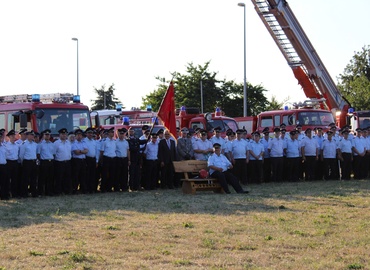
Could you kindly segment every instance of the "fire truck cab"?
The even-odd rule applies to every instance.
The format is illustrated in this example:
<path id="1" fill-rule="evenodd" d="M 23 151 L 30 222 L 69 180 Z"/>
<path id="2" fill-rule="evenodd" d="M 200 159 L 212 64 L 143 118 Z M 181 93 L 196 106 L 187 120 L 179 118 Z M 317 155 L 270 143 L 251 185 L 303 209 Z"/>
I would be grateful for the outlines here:
<path id="1" fill-rule="evenodd" d="M 222 112 L 220 108 L 216 108 L 215 113 L 209 113 L 201 114 L 198 108 L 187 108 L 183 105 L 181 108 L 176 110 L 176 127 L 182 128 L 185 127 L 193 129 L 200 128 L 206 130 L 208 133 L 208 139 L 213 135 L 213 129 L 217 127 L 221 127 L 221 136 L 224 137 L 226 136 L 226 131 L 231 128 L 234 132 L 238 127 L 236 122 L 233 118 L 227 117 L 222 115 Z"/>
<path id="2" fill-rule="evenodd" d="M 80 98 L 81 97 L 66 93 L 62 94 L 58 93 L 56 94 L 12 95 L 4 96 L 0 96 L 0 127 L 4 127 L 8 131 L 12 129 L 18 131 L 24 128 L 37 132 L 41 132 L 46 129 L 50 129 L 51 133 L 54 137 L 59 135 L 58 130 L 62 128 L 67 128 L 68 132 L 78 128 L 84 130 L 88 127 L 91 127 L 90 115 L 88 106 L 84 105 L 80 102 Z"/>
<path id="3" fill-rule="evenodd" d="M 286 130 L 289 131 L 295 129 L 298 124 L 302 125 L 302 130 L 306 130 L 308 128 L 314 129 L 316 127 L 320 127 L 325 131 L 331 123 L 335 123 L 334 116 L 330 111 L 321 109 L 316 109 L 312 106 L 307 106 L 307 103 L 300 104 L 294 104 L 294 109 L 289 109 L 286 105 L 283 110 L 278 110 L 268 111 L 260 113 L 257 117 L 257 125 L 256 129 L 260 132 L 267 126 L 270 130 L 271 133 L 275 127 L 279 127 L 283 122 L 286 126 Z"/>

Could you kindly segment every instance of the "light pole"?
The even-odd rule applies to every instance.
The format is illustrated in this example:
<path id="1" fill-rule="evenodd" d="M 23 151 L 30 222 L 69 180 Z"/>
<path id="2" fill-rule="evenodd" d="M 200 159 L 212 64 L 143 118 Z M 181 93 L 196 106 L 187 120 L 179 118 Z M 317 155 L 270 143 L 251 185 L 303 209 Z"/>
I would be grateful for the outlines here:
<path id="1" fill-rule="evenodd" d="M 238 3 L 238 6 L 240 6 L 244 8 L 244 84 L 243 93 L 244 97 L 243 102 L 243 116 L 247 116 L 247 90 L 246 71 L 246 14 L 245 3 Z"/>
<path id="2" fill-rule="evenodd" d="M 77 95 L 79 95 L 79 52 L 78 43 L 78 39 L 76 38 L 72 38 L 72 40 L 77 42 Z"/>
<path id="3" fill-rule="evenodd" d="M 201 113 L 203 113 L 203 87 L 202 78 L 201 76 L 200 82 L 200 86 L 201 100 Z"/>

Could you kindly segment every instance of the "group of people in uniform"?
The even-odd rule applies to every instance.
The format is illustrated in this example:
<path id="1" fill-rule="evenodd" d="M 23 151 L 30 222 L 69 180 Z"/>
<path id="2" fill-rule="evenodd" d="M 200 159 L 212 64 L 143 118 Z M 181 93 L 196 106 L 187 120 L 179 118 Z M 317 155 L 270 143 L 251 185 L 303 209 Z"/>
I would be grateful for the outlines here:
<path id="1" fill-rule="evenodd" d="M 48 128 L 39 134 L 24 129 L 19 132 L 20 139 L 16 140 L 16 133 L 13 129 L 6 133 L 4 129 L 0 129 L 0 191 L 1 199 L 24 197 L 50 196 L 64 194 L 149 190 L 160 188 L 165 189 L 173 189 L 181 186 L 181 175 L 174 173 L 173 161 L 194 159 L 207 161 L 210 175 L 219 179 L 226 193 L 230 193 L 228 185 L 232 186 L 238 193 L 247 193 L 241 186 L 253 183 L 307 180 L 332 180 L 337 179 L 350 180 L 352 173 L 355 179 L 362 179 L 368 176 L 370 160 L 370 129 L 356 129 L 356 134 L 351 133 L 348 125 L 337 131 L 334 122 L 324 134 L 322 128 L 308 128 L 302 132 L 302 125 L 297 125 L 294 130 L 287 132 L 284 124 L 272 130 L 265 128 L 261 134 L 256 131 L 249 135 L 244 129 L 228 130 L 225 138 L 221 138 L 221 127 L 214 128 L 212 137 L 208 139 L 208 132 L 199 128 L 194 130 L 186 128 L 178 129 L 177 140 L 172 137 L 169 131 L 161 129 L 156 133 L 151 132 L 151 128 L 145 124 L 142 128 L 142 136 L 137 138 L 133 129 L 119 128 L 115 137 L 115 128 L 95 130 L 91 128 L 69 132 L 64 128 L 59 130 L 59 137 L 55 139 L 51 138 L 51 132 Z M 67 136 L 74 134 L 73 140 Z"/>

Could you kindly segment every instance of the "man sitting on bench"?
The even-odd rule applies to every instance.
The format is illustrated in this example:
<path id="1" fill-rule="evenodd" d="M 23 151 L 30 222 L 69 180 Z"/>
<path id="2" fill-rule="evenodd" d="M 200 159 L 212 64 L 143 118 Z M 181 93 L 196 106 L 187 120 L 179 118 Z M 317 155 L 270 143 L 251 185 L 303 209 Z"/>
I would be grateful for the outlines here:
<path id="1" fill-rule="evenodd" d="M 229 171 L 233 167 L 231 163 L 221 152 L 221 145 L 218 143 L 213 144 L 214 153 L 208 159 L 208 165 L 210 176 L 218 179 L 220 184 L 226 193 L 229 194 L 231 193 L 228 187 L 228 183 L 234 188 L 237 193 L 248 193 L 248 191 L 244 191 L 240 184 L 238 179 Z"/>

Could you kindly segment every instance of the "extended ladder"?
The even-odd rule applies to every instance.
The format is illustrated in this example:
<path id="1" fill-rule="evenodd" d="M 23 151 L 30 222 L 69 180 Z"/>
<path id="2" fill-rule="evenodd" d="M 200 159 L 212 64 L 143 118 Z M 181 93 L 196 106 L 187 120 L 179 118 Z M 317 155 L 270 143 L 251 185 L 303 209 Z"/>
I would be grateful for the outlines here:
<path id="1" fill-rule="evenodd" d="M 340 93 L 314 48 L 285 0 L 252 0 L 255 9 L 291 68 L 302 87 L 307 97 L 312 98 L 326 98 L 327 107 L 331 109 L 338 109 L 343 112 L 347 112 L 349 105 Z"/>

